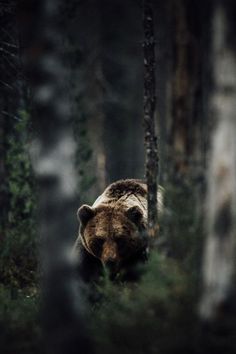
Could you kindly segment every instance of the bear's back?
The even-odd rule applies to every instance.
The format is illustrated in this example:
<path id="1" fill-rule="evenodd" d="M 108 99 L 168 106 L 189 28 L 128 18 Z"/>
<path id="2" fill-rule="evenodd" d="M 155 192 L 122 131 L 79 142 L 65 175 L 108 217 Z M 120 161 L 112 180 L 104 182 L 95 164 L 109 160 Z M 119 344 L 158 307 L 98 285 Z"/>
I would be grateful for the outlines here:
<path id="1" fill-rule="evenodd" d="M 140 205 L 146 215 L 147 203 L 147 188 L 145 182 L 141 180 L 131 179 L 127 179 L 125 180 L 120 180 L 113 183 L 106 188 L 103 194 L 98 197 L 94 203 L 92 207 L 95 208 L 101 206 L 109 206 L 116 209 L 120 208 L 121 206 L 126 209 L 131 207 L 135 205 Z"/>
<path id="2" fill-rule="evenodd" d="M 132 194 L 142 197 L 146 198 L 147 194 L 147 188 L 146 184 L 143 180 L 133 179 L 128 179 L 124 180 L 120 180 L 113 183 L 109 186 L 107 188 L 104 193 L 105 193 L 107 197 L 113 198 L 118 200 L 119 199 L 125 196 Z"/>
<path id="3" fill-rule="evenodd" d="M 124 210 L 136 205 L 142 209 L 145 219 L 147 216 L 147 186 L 144 180 L 138 179 L 126 179 L 124 180 L 119 180 L 109 185 L 101 195 L 97 198 L 92 206 L 94 208 L 102 206 L 109 206 L 115 209 L 124 208 Z M 159 185 L 157 195 L 158 207 L 158 211 L 161 215 L 163 211 L 163 195 L 164 191 L 162 187 Z"/>

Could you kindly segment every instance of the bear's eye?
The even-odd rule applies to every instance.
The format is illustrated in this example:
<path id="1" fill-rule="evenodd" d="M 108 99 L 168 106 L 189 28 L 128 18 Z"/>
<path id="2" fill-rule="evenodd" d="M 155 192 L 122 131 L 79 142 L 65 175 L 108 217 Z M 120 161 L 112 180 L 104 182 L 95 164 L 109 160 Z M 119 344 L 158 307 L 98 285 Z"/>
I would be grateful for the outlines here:
<path id="1" fill-rule="evenodd" d="M 97 237 L 93 239 L 91 243 L 90 241 L 90 247 L 93 253 L 97 254 L 101 253 L 104 242 L 104 239 L 100 238 L 101 237 Z"/>

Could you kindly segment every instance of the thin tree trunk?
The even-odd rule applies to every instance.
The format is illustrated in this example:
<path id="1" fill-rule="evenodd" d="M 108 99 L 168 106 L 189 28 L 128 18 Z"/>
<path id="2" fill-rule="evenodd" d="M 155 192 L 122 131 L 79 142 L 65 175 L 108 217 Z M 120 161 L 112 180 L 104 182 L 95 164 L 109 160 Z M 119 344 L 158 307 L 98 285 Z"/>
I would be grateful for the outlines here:
<path id="1" fill-rule="evenodd" d="M 203 295 L 200 308 L 202 318 L 207 319 L 213 319 L 221 312 L 222 316 L 223 306 L 228 300 L 232 291 L 235 291 L 236 224 L 236 142 L 235 138 L 236 126 L 236 58 L 235 35 L 235 20 L 233 16 L 236 12 L 235 2 L 230 1 L 221 1 L 216 4 L 213 15 L 212 52 L 213 78 L 214 84 L 211 96 L 211 104 L 212 114 L 215 119 L 215 127 L 212 138 L 211 151 L 209 158 L 208 185 L 208 190 L 206 198 L 206 218 L 207 238 L 205 248 L 203 267 Z"/>
<path id="2" fill-rule="evenodd" d="M 77 232 L 76 213 L 77 203 L 75 199 L 76 191 L 76 175 L 74 169 L 73 162 L 75 151 L 75 145 L 70 125 L 70 117 L 64 84 L 66 78 L 64 70 L 59 59 L 60 47 L 59 29 L 57 25 L 57 8 L 58 2 L 53 0 L 39 0 L 35 1 L 27 0 L 20 4 L 19 18 L 21 22 L 22 38 L 25 49 L 26 68 L 32 85 L 34 100 L 33 119 L 36 132 L 36 137 L 32 147 L 32 160 L 39 187 L 39 228 L 42 245 L 41 259 L 43 270 L 43 293 L 44 297 L 43 310 L 44 327 L 47 351 L 51 353 L 91 353 L 85 330 L 85 324 L 82 316 L 84 305 L 75 276 L 75 265 L 71 256 L 69 239 Z"/>
<path id="3" fill-rule="evenodd" d="M 157 190 L 158 166 L 159 158 L 158 160 L 157 139 L 155 129 L 155 121 L 154 117 L 156 105 L 155 82 L 155 41 L 154 36 L 153 13 L 152 0 L 144 0 L 144 12 L 143 17 L 144 39 L 143 47 L 144 51 L 144 122 L 145 134 L 146 156 L 146 178 L 148 189 L 148 232 L 149 236 L 154 237 L 157 235 L 158 229 L 157 200 Z"/>

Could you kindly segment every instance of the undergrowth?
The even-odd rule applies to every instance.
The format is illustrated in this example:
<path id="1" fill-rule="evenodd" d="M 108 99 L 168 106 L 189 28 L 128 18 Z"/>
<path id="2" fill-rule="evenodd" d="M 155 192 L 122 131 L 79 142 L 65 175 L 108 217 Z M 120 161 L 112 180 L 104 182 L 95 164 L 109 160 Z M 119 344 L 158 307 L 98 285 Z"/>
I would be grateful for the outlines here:
<path id="1" fill-rule="evenodd" d="M 2 354 L 35 354 L 39 353 L 41 335 L 41 331 L 39 321 L 39 297 L 35 289 L 28 289 L 23 291 L 19 289 L 11 289 L 1 285 L 0 288 L 0 346 Z"/>
<path id="2" fill-rule="evenodd" d="M 195 307 L 196 301 L 196 284 L 187 274 L 182 271 L 177 262 L 166 258 L 154 252 L 149 261 L 144 267 L 141 279 L 138 283 L 134 284 L 123 283 L 117 284 L 111 283 L 106 276 L 98 288 L 101 297 L 100 303 L 92 307 L 90 313 L 92 334 L 96 344 L 97 353 L 123 354 L 166 353 L 175 353 L 192 349 L 194 336 L 196 319 Z"/>
<path id="3" fill-rule="evenodd" d="M 29 153 L 30 135 L 29 120 L 29 116 L 27 112 L 23 110 L 18 113 L 18 119 L 13 121 L 12 128 L 7 137 L 6 168 L 6 178 L 4 187 L 7 192 L 7 201 L 4 212 L 5 218 L 1 220 L 0 231 L 1 238 L 0 239 L 0 352 L 3 354 L 27 354 L 38 353 L 38 347 L 40 328 L 38 318 L 39 311 L 38 290 L 38 246 L 36 220 L 36 202 L 37 190 L 31 164 Z"/>

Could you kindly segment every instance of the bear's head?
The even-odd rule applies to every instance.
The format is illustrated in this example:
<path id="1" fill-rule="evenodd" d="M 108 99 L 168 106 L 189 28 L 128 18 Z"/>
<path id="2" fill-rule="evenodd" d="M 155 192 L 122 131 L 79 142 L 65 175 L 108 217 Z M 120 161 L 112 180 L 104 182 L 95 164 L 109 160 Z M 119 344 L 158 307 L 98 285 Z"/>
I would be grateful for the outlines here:
<path id="1" fill-rule="evenodd" d="M 142 237 L 142 231 L 146 228 L 143 212 L 139 206 L 133 206 L 125 209 L 121 207 L 115 208 L 109 206 L 99 206 L 94 208 L 87 205 L 82 205 L 78 211 L 78 216 L 80 223 L 80 235 L 82 244 L 89 253 L 100 260 L 103 265 L 107 266 L 112 273 L 116 273 L 121 267 L 127 264 L 139 254 L 144 253 L 147 245 L 144 237 Z"/>

